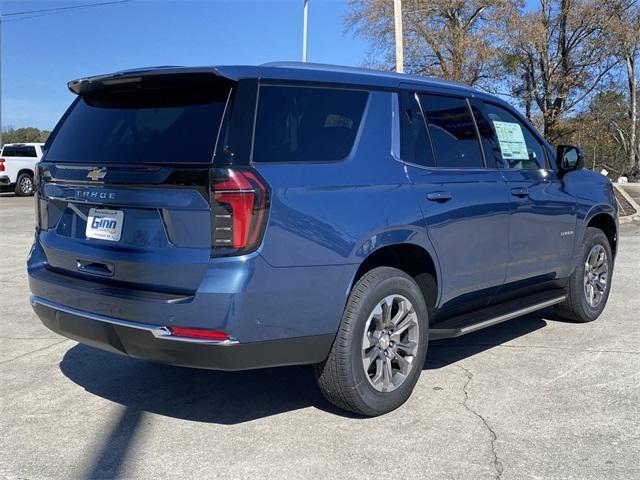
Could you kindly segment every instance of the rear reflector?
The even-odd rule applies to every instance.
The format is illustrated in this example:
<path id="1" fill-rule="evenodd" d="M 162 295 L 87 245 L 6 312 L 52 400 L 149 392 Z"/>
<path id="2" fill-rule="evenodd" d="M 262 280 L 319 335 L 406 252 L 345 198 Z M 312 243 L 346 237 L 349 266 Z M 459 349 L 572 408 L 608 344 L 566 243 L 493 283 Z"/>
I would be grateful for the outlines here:
<path id="1" fill-rule="evenodd" d="M 215 330 L 211 330 L 195 328 L 171 327 L 167 327 L 173 336 L 200 339 L 215 340 L 224 341 L 229 340 L 229 336 L 226 332 Z"/>

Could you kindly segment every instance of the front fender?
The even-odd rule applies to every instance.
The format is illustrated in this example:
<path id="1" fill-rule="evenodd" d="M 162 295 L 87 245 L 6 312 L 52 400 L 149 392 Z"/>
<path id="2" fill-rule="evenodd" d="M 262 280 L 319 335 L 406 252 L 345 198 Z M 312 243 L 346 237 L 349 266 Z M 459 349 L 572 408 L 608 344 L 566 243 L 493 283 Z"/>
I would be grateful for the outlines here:
<path id="1" fill-rule="evenodd" d="M 598 173 L 583 169 L 566 174 L 563 178 L 564 187 L 567 192 L 576 198 L 577 204 L 577 218 L 574 245 L 574 263 L 571 273 L 574 271 L 580 246 L 588 224 L 595 216 L 603 213 L 611 216 L 616 226 L 616 236 L 618 228 L 617 204 L 611 182 L 608 178 Z"/>
<path id="2" fill-rule="evenodd" d="M 584 234 L 584 230 L 591 220 L 597 215 L 603 213 L 607 214 L 614 220 L 616 227 L 616 234 L 618 234 L 618 228 L 619 226 L 617 209 L 612 206 L 608 204 L 598 204 L 591 207 L 586 214 L 583 225 L 583 229 L 582 233 Z"/>

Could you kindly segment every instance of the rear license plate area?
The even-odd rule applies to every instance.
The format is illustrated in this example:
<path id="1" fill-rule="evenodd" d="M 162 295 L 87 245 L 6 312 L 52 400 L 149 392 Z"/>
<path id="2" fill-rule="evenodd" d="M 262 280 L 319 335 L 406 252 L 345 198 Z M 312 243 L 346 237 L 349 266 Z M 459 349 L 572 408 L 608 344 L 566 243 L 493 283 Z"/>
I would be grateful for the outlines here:
<path id="1" fill-rule="evenodd" d="M 121 238 L 124 219 L 124 212 L 121 210 L 117 210 L 98 208 L 90 208 L 87 220 L 85 235 L 87 238 L 104 240 L 117 242 Z"/>

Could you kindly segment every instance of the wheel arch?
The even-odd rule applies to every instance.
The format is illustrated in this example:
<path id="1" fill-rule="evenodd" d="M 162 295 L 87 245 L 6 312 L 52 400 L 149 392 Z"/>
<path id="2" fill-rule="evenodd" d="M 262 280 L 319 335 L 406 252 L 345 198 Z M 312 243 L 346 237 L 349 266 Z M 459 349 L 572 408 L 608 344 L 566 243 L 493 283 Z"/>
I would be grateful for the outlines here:
<path id="1" fill-rule="evenodd" d="M 425 247 L 416 243 L 403 242 L 399 243 L 391 243 L 380 246 L 366 255 L 356 271 L 350 285 L 349 292 L 363 275 L 375 268 L 383 266 L 396 268 L 410 275 L 418 284 L 424 296 L 430 312 L 436 307 L 439 298 L 441 287 L 439 268 L 436 257 Z"/>
<path id="2" fill-rule="evenodd" d="M 618 237 L 618 223 L 612 212 L 610 212 L 600 208 L 596 208 L 590 212 L 585 221 L 585 227 L 583 233 L 583 237 L 587 227 L 592 227 L 597 228 L 604 232 L 609 242 L 613 256 L 615 257 L 617 251 Z"/>
<path id="3" fill-rule="evenodd" d="M 33 178 L 34 176 L 34 172 L 32 169 L 28 168 L 21 168 L 17 173 L 16 177 L 16 181 L 19 176 L 24 173 L 31 175 Z"/>

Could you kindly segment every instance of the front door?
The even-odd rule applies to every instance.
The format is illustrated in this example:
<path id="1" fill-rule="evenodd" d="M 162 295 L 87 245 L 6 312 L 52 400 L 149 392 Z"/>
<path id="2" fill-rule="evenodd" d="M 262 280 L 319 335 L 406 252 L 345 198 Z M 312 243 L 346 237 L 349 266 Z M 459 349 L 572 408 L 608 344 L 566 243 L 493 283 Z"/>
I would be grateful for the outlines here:
<path id="1" fill-rule="evenodd" d="M 502 168 L 501 173 L 507 184 L 510 198 L 510 222 L 509 233 L 510 253 L 504 292 L 522 287 L 542 286 L 569 275 L 571 269 L 576 227 L 576 199 L 564 191 L 564 186 L 556 171 L 549 168 L 549 162 L 544 147 L 527 125 L 506 109 L 496 105 L 485 103 L 484 109 L 495 134 L 497 161 Z"/>

